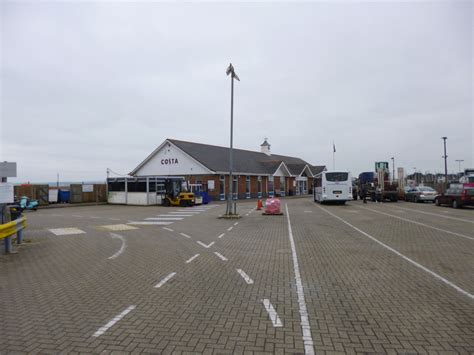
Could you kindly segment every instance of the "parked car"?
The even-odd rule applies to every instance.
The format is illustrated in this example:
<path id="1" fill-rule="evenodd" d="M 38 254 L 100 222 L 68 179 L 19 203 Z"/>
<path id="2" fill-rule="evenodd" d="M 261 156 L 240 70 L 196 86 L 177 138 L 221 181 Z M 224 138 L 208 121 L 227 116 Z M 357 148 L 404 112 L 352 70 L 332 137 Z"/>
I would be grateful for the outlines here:
<path id="1" fill-rule="evenodd" d="M 444 205 L 449 205 L 455 208 L 460 208 L 464 206 L 474 206 L 474 187 L 467 187 L 457 186 L 455 187 L 451 187 L 443 194 L 436 196 L 435 201 L 436 206 Z"/>
<path id="2" fill-rule="evenodd" d="M 437 193 L 434 189 L 430 187 L 421 186 L 419 187 L 412 188 L 405 192 L 405 200 L 408 201 L 419 202 L 423 202 L 427 201 L 434 202 L 435 199 L 437 195 Z"/>

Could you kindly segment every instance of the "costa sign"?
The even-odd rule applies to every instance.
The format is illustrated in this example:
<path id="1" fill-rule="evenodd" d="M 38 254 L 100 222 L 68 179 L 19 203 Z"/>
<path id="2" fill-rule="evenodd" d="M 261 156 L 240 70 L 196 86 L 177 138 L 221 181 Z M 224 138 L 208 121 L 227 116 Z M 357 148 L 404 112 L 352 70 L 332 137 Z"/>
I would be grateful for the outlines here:
<path id="1" fill-rule="evenodd" d="M 167 159 L 162 159 L 161 162 L 162 165 L 169 165 L 178 164 L 178 159 L 176 158 L 165 158 Z"/>

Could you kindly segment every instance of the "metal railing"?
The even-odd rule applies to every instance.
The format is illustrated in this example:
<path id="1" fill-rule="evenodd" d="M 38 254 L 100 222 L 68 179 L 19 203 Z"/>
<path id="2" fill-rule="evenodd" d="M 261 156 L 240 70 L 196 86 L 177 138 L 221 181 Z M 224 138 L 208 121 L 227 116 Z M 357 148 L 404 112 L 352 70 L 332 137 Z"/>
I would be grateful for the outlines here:
<path id="1" fill-rule="evenodd" d="M 23 239 L 23 229 L 26 228 L 26 217 L 22 217 L 15 220 L 5 224 L 0 224 L 0 240 L 4 239 L 4 243 L 5 253 L 12 253 L 12 237 L 16 236 L 17 244 L 21 244 Z"/>

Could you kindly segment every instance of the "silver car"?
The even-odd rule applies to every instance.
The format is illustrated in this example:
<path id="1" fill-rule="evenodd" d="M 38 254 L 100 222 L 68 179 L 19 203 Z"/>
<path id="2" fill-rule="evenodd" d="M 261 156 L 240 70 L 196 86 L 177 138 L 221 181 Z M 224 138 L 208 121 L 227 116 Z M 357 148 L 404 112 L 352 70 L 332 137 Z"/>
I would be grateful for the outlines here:
<path id="1" fill-rule="evenodd" d="M 419 202 L 423 202 L 427 201 L 434 202 L 436 195 L 437 197 L 437 191 L 430 187 L 420 186 L 422 187 L 416 187 L 409 190 L 405 193 L 405 200 L 408 201 Z"/>

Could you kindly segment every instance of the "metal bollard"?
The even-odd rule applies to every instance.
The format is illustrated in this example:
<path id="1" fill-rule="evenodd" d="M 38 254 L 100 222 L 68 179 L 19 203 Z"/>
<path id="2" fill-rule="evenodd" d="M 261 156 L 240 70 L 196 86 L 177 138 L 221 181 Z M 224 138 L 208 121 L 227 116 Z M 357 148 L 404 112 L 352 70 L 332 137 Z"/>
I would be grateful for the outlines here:
<path id="1" fill-rule="evenodd" d="M 11 237 L 6 237 L 5 239 L 4 237 L 5 253 L 7 254 L 11 253 L 12 249 Z"/>
<path id="2" fill-rule="evenodd" d="M 18 230 L 17 233 L 17 244 L 21 244 L 23 239 L 23 230 Z"/>

